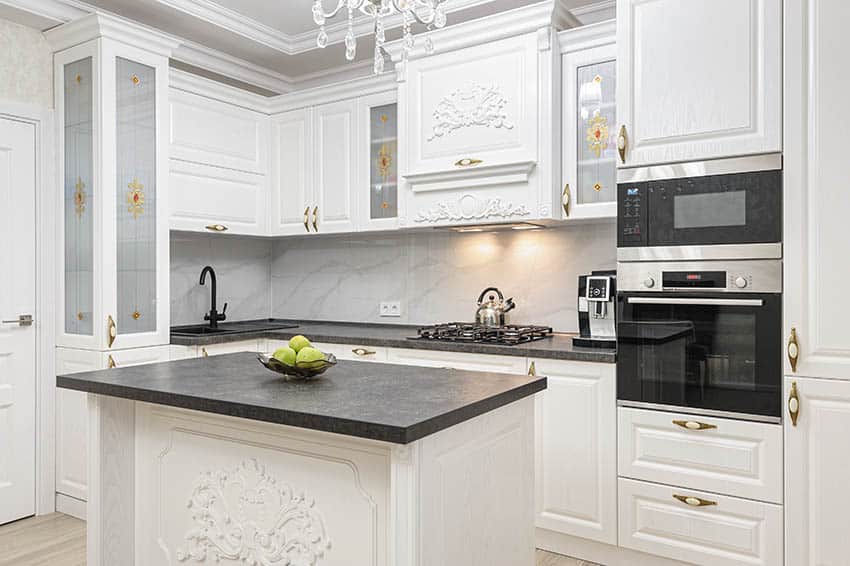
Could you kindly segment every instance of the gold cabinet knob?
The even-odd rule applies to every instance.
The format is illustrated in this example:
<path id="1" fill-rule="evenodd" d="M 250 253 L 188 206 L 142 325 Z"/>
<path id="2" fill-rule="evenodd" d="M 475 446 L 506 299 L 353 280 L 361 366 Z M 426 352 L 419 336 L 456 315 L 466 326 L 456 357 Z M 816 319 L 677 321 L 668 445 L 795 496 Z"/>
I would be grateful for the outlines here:
<path id="1" fill-rule="evenodd" d="M 354 348 L 356 349 L 352 349 L 352 353 L 353 353 L 358 356 L 363 356 L 374 355 L 377 353 L 374 351 L 363 348 Z"/>
<path id="2" fill-rule="evenodd" d="M 463 158 L 459 160 L 453 164 L 457 167 L 472 167 L 483 163 L 483 161 L 478 159 L 472 158 Z"/>
<path id="3" fill-rule="evenodd" d="M 562 195 L 562 205 L 565 217 L 569 217 L 570 213 L 571 201 L 571 192 L 569 183 L 566 183 L 563 190 Z"/>
<path id="4" fill-rule="evenodd" d="M 216 232 L 224 232 L 230 229 L 226 226 L 221 224 L 211 224 L 211 225 L 204 226 L 206 230 Z"/>
<path id="5" fill-rule="evenodd" d="M 717 502 L 700 498 L 693 496 L 689 496 L 674 494 L 673 498 L 681 502 L 693 507 L 698 507 L 713 506 L 717 505 Z"/>
<path id="6" fill-rule="evenodd" d="M 699 431 L 702 430 L 716 429 L 718 427 L 716 425 L 699 422 L 700 421 L 673 420 L 672 423 L 682 428 L 689 430 Z"/>

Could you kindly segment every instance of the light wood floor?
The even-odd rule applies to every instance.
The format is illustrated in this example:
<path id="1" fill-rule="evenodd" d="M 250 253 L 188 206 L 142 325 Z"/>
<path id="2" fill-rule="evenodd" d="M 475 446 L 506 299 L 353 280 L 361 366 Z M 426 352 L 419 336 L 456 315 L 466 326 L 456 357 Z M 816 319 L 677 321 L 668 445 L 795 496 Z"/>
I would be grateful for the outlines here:
<path id="1" fill-rule="evenodd" d="M 66 515 L 55 513 L 53 514 L 30 518 L 5 525 L 0 527 L 0 566 L 85 566 L 86 558 L 85 550 L 86 534 L 84 522 Z M 537 550 L 537 566 L 594 566 L 590 563 Z"/>

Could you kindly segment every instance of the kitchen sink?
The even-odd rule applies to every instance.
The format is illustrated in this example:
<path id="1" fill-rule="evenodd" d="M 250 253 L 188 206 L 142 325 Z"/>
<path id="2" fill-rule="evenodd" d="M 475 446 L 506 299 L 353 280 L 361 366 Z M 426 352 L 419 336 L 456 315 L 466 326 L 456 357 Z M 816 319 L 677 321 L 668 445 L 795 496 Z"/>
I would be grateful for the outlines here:
<path id="1" fill-rule="evenodd" d="M 244 322 L 220 323 L 217 328 L 212 328 L 207 324 L 174 327 L 170 329 L 173 336 L 193 336 L 216 335 L 223 335 L 254 332 L 295 328 L 299 325 L 290 323 L 267 321 L 246 321 Z"/>

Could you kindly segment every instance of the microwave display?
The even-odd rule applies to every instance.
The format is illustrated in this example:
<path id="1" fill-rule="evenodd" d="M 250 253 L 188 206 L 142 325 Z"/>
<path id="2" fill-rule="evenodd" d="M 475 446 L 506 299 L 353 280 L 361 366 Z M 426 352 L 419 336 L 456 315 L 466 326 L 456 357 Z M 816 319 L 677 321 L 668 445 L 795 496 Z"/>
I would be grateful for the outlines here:
<path id="1" fill-rule="evenodd" d="M 733 226 L 746 226 L 746 190 L 715 193 L 678 194 L 673 197 L 673 225 L 675 230 L 684 229 Z"/>

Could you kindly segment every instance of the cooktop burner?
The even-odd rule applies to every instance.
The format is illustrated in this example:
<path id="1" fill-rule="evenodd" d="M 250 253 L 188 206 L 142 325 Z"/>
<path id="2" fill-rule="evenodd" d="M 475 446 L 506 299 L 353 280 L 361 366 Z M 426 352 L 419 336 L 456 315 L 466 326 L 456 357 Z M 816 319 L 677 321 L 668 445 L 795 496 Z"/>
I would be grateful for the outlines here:
<path id="1" fill-rule="evenodd" d="M 418 330 L 418 336 L 412 339 L 425 339 L 445 341 L 501 344 L 502 345 L 514 345 L 542 339 L 550 336 L 553 332 L 551 327 L 527 325 L 506 325 L 499 327 L 487 327 L 472 323 L 454 322 L 421 327 Z"/>

